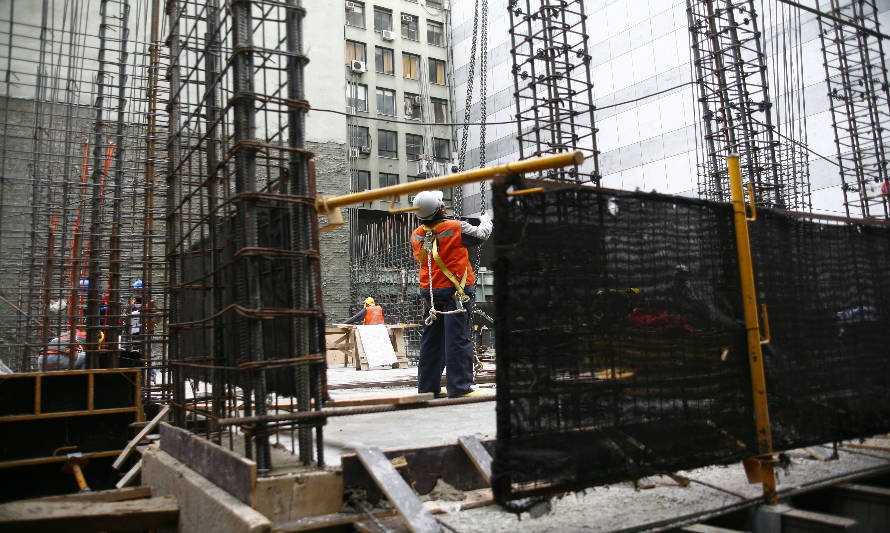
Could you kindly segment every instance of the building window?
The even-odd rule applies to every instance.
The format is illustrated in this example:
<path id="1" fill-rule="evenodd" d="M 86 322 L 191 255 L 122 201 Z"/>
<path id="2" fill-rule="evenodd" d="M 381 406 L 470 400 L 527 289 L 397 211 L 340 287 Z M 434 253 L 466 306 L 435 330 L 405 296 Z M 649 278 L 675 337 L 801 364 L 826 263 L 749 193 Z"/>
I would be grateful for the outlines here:
<path id="1" fill-rule="evenodd" d="M 417 16 L 402 13 L 401 18 L 401 36 L 406 39 L 414 41 L 418 41 L 418 30 L 419 20 Z"/>
<path id="2" fill-rule="evenodd" d="M 419 80 L 419 70 L 420 56 L 413 54 L 402 52 L 403 60 L 403 74 L 405 78 L 416 80 Z"/>
<path id="3" fill-rule="evenodd" d="M 444 33 L 443 24 L 435 21 L 427 20 L 427 36 L 428 44 L 439 46 L 444 46 Z"/>
<path id="4" fill-rule="evenodd" d="M 377 109 L 377 113 L 391 116 L 395 116 L 395 91 L 393 90 L 381 88 L 377 88 L 376 91 Z"/>
<path id="5" fill-rule="evenodd" d="M 383 74 L 394 75 L 394 53 L 392 49 L 383 48 L 379 47 L 375 47 L 375 57 L 376 71 Z"/>
<path id="6" fill-rule="evenodd" d="M 431 98 L 431 105 L 433 113 L 434 122 L 438 124 L 444 124 L 448 122 L 447 101 L 442 99 Z"/>
<path id="7" fill-rule="evenodd" d="M 408 160 L 418 160 L 423 156 L 424 148 L 423 137 L 420 135 L 410 134 L 406 134 L 406 154 Z"/>
<path id="8" fill-rule="evenodd" d="M 425 4 L 429 7 L 432 7 L 441 9 L 443 4 L 442 0 L 426 0 Z"/>
<path id="9" fill-rule="evenodd" d="M 352 172 L 352 189 L 354 192 L 358 192 L 370 189 L 370 173 L 371 172 L 367 171 L 356 170 Z"/>
<path id="10" fill-rule="evenodd" d="M 354 60 L 366 62 L 366 45 L 360 42 L 347 40 L 346 43 L 346 60 L 348 64 Z"/>
<path id="11" fill-rule="evenodd" d="M 362 147 L 370 147 L 370 143 L 369 128 L 365 126 L 357 126 L 353 125 L 349 127 L 349 143 L 351 147 L 361 148 Z"/>
<path id="12" fill-rule="evenodd" d="M 374 30 L 378 32 L 385 31 L 392 31 L 393 24 L 392 23 L 392 12 L 391 10 L 375 6 L 374 9 Z"/>
<path id="13" fill-rule="evenodd" d="M 361 28 L 365 28 L 365 7 L 363 2 L 355 1 L 346 1 L 346 24 L 352 26 Z"/>
<path id="14" fill-rule="evenodd" d="M 450 205 L 452 203 L 453 199 L 453 188 L 448 187 L 450 188 L 444 188 L 442 189 L 443 195 L 443 202 Z"/>
<path id="15" fill-rule="evenodd" d="M 450 161 L 451 157 L 450 145 L 450 141 L 447 139 L 433 138 L 433 156 L 437 159 L 442 160 L 446 160 Z"/>
<path id="16" fill-rule="evenodd" d="M 414 120 L 423 120 L 422 105 L 422 101 L 420 95 L 409 93 L 404 93 L 404 112 L 406 118 Z"/>
<path id="17" fill-rule="evenodd" d="M 397 135 L 395 131 L 378 130 L 378 155 L 382 157 L 397 158 Z"/>
<path id="18" fill-rule="evenodd" d="M 384 173 L 380 172 L 379 175 L 379 187 L 385 187 L 393 185 L 397 185 L 399 182 L 398 178 L 398 174 Z"/>
<path id="19" fill-rule="evenodd" d="M 346 104 L 348 108 L 355 108 L 354 111 L 348 109 L 349 112 L 367 112 L 368 110 L 367 99 L 368 89 L 366 85 L 351 83 L 347 85 L 347 102 Z"/>
<path id="20" fill-rule="evenodd" d="M 432 58 L 429 58 L 429 69 L 430 83 L 445 85 L 445 61 Z"/>

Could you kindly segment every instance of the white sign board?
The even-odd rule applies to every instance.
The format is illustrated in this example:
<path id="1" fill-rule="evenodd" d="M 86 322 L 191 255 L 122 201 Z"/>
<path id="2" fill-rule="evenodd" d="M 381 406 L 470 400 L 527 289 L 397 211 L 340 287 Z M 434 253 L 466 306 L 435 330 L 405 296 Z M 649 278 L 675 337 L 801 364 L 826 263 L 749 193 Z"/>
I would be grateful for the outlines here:
<path id="1" fill-rule="evenodd" d="M 390 339 L 387 328 L 383 325 L 359 325 L 357 328 L 360 341 L 368 363 L 369 367 L 391 365 L 397 362 L 397 358 Z"/>

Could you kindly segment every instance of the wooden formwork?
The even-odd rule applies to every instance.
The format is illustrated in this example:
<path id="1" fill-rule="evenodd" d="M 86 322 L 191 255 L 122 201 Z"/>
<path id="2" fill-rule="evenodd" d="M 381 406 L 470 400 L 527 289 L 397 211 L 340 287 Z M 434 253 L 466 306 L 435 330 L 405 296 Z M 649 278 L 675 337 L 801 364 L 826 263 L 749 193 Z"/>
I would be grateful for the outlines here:
<path id="1" fill-rule="evenodd" d="M 141 369 L 127 368 L 25 373 L 0 375 L 0 434 L 5 435 L 0 441 L 0 501 L 51 494 L 77 491 L 74 476 L 61 470 L 76 456 L 91 488 L 110 488 L 118 474 L 109 466 L 133 434 L 132 424 L 144 421 L 141 393 Z"/>

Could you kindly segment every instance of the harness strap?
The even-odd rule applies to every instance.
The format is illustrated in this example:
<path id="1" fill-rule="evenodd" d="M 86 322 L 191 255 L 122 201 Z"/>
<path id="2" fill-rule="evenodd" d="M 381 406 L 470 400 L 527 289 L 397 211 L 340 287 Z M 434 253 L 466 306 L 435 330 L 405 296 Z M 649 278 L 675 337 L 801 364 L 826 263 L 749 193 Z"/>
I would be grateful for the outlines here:
<path id="1" fill-rule="evenodd" d="M 462 279 L 458 281 L 455 275 L 448 269 L 438 252 L 438 248 L 437 239 L 434 238 L 432 244 L 432 257 L 441 271 L 454 286 L 461 299 L 465 299 L 466 297 L 464 290 L 468 273 L 468 267 L 465 268 Z M 428 237 L 435 234 L 435 230 L 439 223 L 432 227 L 422 225 Z M 427 252 L 426 248 L 421 247 L 420 258 L 421 263 L 425 259 Z M 431 279 L 432 277 L 432 272 L 428 272 Z"/>

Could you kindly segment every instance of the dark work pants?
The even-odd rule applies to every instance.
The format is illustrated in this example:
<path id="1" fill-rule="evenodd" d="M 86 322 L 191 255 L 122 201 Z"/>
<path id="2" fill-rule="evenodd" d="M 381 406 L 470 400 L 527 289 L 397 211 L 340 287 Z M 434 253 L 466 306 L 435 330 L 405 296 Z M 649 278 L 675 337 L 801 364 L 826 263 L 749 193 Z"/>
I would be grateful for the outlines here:
<path id="1" fill-rule="evenodd" d="M 447 396 L 455 396 L 471 392 L 473 381 L 473 345 L 470 339 L 470 329 L 469 312 L 448 315 L 438 315 L 436 320 L 429 326 L 424 325 L 420 345 L 420 353 L 418 365 L 418 393 L 439 392 L 443 369 L 447 368 L 446 381 Z M 456 309 L 456 303 L 452 297 L 435 299 L 436 311 L 448 311 Z M 429 293 L 425 293 L 424 298 L 424 320 L 429 315 Z"/>

